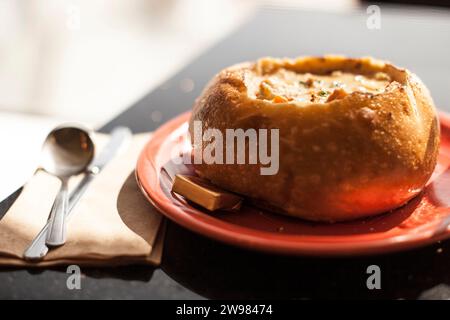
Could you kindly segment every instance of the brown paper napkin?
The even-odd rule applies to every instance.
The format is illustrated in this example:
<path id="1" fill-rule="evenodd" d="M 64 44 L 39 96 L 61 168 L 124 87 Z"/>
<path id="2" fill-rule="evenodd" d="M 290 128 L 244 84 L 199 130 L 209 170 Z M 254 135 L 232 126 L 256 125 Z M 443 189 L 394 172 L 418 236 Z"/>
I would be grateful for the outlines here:
<path id="1" fill-rule="evenodd" d="M 43 260 L 37 263 L 23 260 L 22 256 L 24 251 L 45 224 L 59 186 L 59 179 L 39 170 L 25 186 L 19 197 L 0 221 L 0 265 L 21 266 L 48 266 L 74 264 L 104 266 L 134 264 L 145 264 L 158 265 L 161 260 L 164 228 L 162 226 L 162 217 L 140 192 L 134 177 L 134 169 L 138 156 L 144 145 L 150 137 L 150 133 L 133 136 L 132 142 L 107 164 L 100 174 L 96 176 L 74 209 L 68 224 L 67 241 L 64 246 L 51 250 Z M 108 139 L 106 135 L 96 135 L 95 142 L 99 152 Z M 69 184 L 72 188 L 82 177 L 77 177 Z"/>

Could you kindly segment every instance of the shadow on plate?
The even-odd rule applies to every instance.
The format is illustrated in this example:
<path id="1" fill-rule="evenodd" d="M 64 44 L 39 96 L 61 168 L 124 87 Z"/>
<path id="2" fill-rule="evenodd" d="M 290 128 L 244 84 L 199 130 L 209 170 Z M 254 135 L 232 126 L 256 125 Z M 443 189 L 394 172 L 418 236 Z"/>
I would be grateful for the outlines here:
<path id="1" fill-rule="evenodd" d="M 418 298 L 437 299 L 450 298 L 450 290 L 441 290 L 450 286 L 450 274 L 448 270 L 450 258 L 450 240 L 444 241 L 422 248 L 396 253 L 357 257 L 323 258 L 302 256 L 294 257 L 254 252 L 226 245 L 196 234 L 173 223 L 168 223 L 166 234 L 162 269 L 175 280 L 198 294 L 208 298 L 221 299 L 309 299 L 313 298 L 340 299 L 344 298 L 363 299 L 414 299 Z M 280 225 L 284 225 L 284 232 L 300 234 L 318 234 L 318 229 L 324 234 L 353 234 L 386 231 L 399 226 L 413 228 L 435 219 L 440 215 L 448 216 L 450 180 L 449 159 L 442 159 L 437 178 L 419 195 L 402 207 L 392 212 L 366 219 L 344 223 L 318 228 L 312 223 L 257 210 L 249 207 L 235 214 L 217 212 L 211 215 L 233 224 L 268 231 L 275 231 Z M 172 171 L 162 177 L 161 186 L 166 195 L 185 206 L 194 210 L 199 208 L 175 197 L 170 192 L 171 178 L 178 170 L 176 166 L 168 166 Z M 381 273 L 381 290 L 369 290 L 366 283 L 369 276 L 366 269 L 372 265 L 380 266 Z M 440 210 L 427 210 L 430 206 Z"/>
<path id="2" fill-rule="evenodd" d="M 236 214 L 225 211 L 208 212 L 207 214 L 232 225 L 243 227 L 250 229 L 272 233 L 278 233 L 281 229 L 284 234 L 297 235 L 332 236 L 343 236 L 387 232 L 395 228 L 411 229 L 435 221 L 440 216 L 444 217 L 449 215 L 450 201 L 447 195 L 450 188 L 450 157 L 443 151 L 439 158 L 439 162 L 434 174 L 432 182 L 427 185 L 422 192 L 402 206 L 394 210 L 370 217 L 350 221 L 330 224 L 317 223 L 278 214 L 246 204 Z M 161 167 L 160 188 L 168 200 L 179 205 L 188 214 L 201 215 L 205 213 L 204 209 L 171 192 L 174 178 L 176 174 L 196 175 L 193 166 L 175 162 L 172 158 Z"/>

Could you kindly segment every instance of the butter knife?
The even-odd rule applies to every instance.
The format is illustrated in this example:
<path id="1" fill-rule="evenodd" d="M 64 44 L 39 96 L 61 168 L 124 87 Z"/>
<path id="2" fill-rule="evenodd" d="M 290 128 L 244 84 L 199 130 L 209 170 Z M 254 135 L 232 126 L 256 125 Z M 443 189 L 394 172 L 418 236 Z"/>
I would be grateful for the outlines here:
<path id="1" fill-rule="evenodd" d="M 70 194 L 69 199 L 69 206 L 65 219 L 69 218 L 73 209 L 84 193 L 89 185 L 95 177 L 103 168 L 116 154 L 122 145 L 131 138 L 132 134 L 129 128 L 123 127 L 118 127 L 113 129 L 110 135 L 110 139 L 107 144 L 97 156 L 89 167 L 85 175 Z M 46 224 L 24 252 L 23 257 L 27 260 L 38 260 L 43 258 L 47 254 L 49 249 L 46 244 L 46 238 L 49 222 L 46 223 Z"/>

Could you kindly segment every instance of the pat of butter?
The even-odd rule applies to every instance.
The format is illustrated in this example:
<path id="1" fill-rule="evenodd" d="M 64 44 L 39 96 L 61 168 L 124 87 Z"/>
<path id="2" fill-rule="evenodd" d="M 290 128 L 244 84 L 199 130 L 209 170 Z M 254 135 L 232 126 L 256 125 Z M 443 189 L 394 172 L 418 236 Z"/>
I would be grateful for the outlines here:
<path id="1" fill-rule="evenodd" d="M 211 211 L 222 209 L 223 210 L 239 210 L 241 206 L 243 199 L 235 194 L 225 191 L 209 183 L 203 179 L 196 176 L 181 175 L 177 174 L 175 177 L 174 182 L 172 187 L 172 191 L 205 208 Z"/>

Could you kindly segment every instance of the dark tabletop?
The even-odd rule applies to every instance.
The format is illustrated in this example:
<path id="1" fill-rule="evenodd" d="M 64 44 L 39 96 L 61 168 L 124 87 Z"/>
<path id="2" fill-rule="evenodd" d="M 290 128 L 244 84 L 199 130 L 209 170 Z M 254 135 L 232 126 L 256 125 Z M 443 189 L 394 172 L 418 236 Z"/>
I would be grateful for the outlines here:
<path id="1" fill-rule="evenodd" d="M 67 275 L 64 269 L 42 270 L 0 269 L 0 298 L 129 298 L 133 299 L 250 298 L 288 298 L 292 299 L 323 298 L 450 298 L 450 241 L 445 241 L 428 247 L 395 254 L 347 258 L 320 258 L 277 256 L 235 248 L 200 236 L 169 222 L 167 228 L 162 265 L 158 268 L 135 266 L 116 268 L 83 268 L 82 290 L 68 290 L 66 286 Z M 267 9 L 261 10 L 248 22 L 227 38 L 200 56 L 170 79 L 106 125 L 101 131 L 107 132 L 116 125 L 125 125 L 137 132 L 154 130 L 165 121 L 190 108 L 195 98 L 211 76 L 222 68 L 234 63 L 263 56 L 279 56 L 316 55 L 335 53 L 357 56 L 369 55 L 388 60 L 410 69 L 418 74 L 430 89 L 439 109 L 450 111 L 450 11 L 431 9 L 397 9 L 381 6 L 381 30 L 369 30 L 366 26 L 367 15 L 365 11 L 343 14 Z M 366 286 L 366 268 L 374 264 L 381 268 L 381 290 L 368 290 Z M 0 218 L 19 193 L 0 204 Z M 189 92 L 182 91 L 183 83 L 194 82 L 194 89 Z"/>

